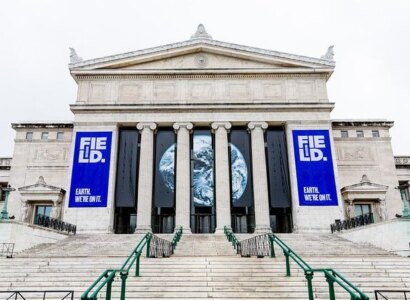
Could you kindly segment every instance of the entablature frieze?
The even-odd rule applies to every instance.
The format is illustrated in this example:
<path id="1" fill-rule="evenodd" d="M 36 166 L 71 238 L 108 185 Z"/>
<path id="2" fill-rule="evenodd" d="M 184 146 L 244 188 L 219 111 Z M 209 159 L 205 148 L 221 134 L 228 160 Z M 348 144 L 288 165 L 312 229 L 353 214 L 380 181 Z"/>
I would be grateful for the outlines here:
<path id="1" fill-rule="evenodd" d="M 76 104 L 143 104 L 147 105 L 165 103 L 183 104 L 188 103 L 218 103 L 234 102 L 247 103 L 259 103 L 284 102 L 288 103 L 309 102 L 315 102 L 324 103 L 329 102 L 326 86 L 326 80 L 322 75 L 306 74 L 251 74 L 247 75 L 241 74 L 225 74 L 217 75 L 213 74 L 193 75 L 157 75 L 131 76 L 83 76 L 79 82 Z"/>

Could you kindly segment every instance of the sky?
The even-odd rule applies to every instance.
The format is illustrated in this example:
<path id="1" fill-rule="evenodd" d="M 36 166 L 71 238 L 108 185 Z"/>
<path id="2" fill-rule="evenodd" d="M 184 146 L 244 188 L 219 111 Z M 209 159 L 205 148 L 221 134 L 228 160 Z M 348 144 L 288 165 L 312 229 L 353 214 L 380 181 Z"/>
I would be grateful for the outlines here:
<path id="1" fill-rule="evenodd" d="M 329 45 L 334 45 L 336 68 L 327 85 L 330 102 L 336 102 L 336 107 L 330 116 L 334 119 L 384 119 L 396 121 L 391 133 L 394 155 L 410 155 L 410 84 L 409 79 L 410 61 L 407 57 L 410 53 L 410 1 L 327 0 L 323 1 L 289 0 L 283 1 L 243 0 L 185 0 L 114 1 L 96 0 L 1 0 L 0 8 L 0 157 L 12 157 L 15 135 L 10 123 L 28 120 L 73 120 L 69 105 L 75 102 L 77 86 L 68 71 L 69 47 L 75 47 L 79 56 L 89 59 L 147 48 L 189 39 L 199 23 L 203 23 L 210 34 L 217 40 L 313 57 L 319 57 L 325 53 Z"/>

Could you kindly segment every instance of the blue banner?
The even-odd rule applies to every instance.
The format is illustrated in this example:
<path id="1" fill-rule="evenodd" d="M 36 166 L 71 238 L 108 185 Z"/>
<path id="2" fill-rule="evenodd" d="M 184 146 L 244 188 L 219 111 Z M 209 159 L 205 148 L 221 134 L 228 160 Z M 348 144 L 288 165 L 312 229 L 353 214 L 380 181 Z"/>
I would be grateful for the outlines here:
<path id="1" fill-rule="evenodd" d="M 299 206 L 337 206 L 338 202 L 330 141 L 328 130 L 293 130 L 293 138 L 297 178 L 299 201 Z"/>
<path id="2" fill-rule="evenodd" d="M 107 203 L 109 176 L 112 132 L 77 132 L 76 135 L 72 173 L 70 190 L 69 207 L 106 207 Z"/>

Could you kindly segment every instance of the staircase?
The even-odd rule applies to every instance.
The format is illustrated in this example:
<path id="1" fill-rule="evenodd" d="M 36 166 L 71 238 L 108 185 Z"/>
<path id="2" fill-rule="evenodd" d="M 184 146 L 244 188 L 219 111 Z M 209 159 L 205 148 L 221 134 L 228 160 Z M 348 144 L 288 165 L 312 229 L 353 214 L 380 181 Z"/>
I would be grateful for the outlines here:
<path id="1" fill-rule="evenodd" d="M 307 299 L 307 289 L 304 274 L 292 262 L 292 277 L 286 277 L 284 258 L 277 247 L 277 258 L 243 258 L 237 255 L 223 235 L 188 235 L 184 234 L 173 256 L 169 258 L 141 258 L 141 277 L 128 277 L 126 299 L 202 299 L 206 298 L 225 299 Z M 96 278 L 101 272 L 108 268 L 119 268 L 142 236 L 138 235 L 102 235 L 78 235 L 53 244 L 43 244 L 17 255 L 12 259 L 0 259 L 0 290 L 75 290 L 75 299 L 79 299 L 82 293 Z M 319 234 L 283 234 L 279 237 L 298 253 L 313 267 L 332 267 L 374 299 L 373 289 L 410 289 L 410 259 L 392 255 L 382 250 L 345 240 L 335 235 Z M 328 299 L 328 286 L 323 276 L 316 276 L 312 282 L 316 299 Z M 113 287 L 113 299 L 119 299 L 119 291 L 120 281 L 117 277 Z M 350 299 L 336 287 L 337 295 L 336 299 Z M 241 239 L 250 237 L 250 235 L 237 235 Z M 170 235 L 159 235 L 164 238 L 170 239 Z M 103 295 L 98 299 L 105 299 Z"/>

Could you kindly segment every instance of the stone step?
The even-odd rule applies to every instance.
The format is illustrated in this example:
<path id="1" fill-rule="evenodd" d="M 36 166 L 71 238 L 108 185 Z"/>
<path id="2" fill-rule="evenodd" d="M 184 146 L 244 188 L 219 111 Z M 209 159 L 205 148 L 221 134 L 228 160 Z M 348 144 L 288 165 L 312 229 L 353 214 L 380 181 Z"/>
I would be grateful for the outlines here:
<path id="1" fill-rule="evenodd" d="M 285 277 L 285 260 L 279 247 L 276 247 L 277 258 L 245 258 L 235 255 L 235 251 L 223 235 L 193 235 L 184 234 L 173 257 L 156 259 L 141 257 L 141 277 L 133 277 L 134 266 L 127 281 L 127 299 L 203 299 L 207 298 L 222 299 L 307 299 L 307 285 L 303 271 L 291 260 L 291 277 Z M 37 289 L 67 289 L 74 290 L 76 300 L 102 271 L 108 268 L 119 268 L 144 235 L 89 235 L 85 236 L 79 235 L 50 245 L 38 246 L 11 259 L 0 259 L 0 290 Z M 279 237 L 294 247 L 296 252 L 300 251 L 304 260 L 314 268 L 332 267 L 372 297 L 374 288 L 393 289 L 410 288 L 410 261 L 370 247 L 353 243 L 331 235 L 292 234 Z M 328 286 L 323 274 L 315 274 L 313 281 L 315 299 L 328 299 Z M 118 299 L 120 282 L 118 275 L 114 282 L 112 299 Z M 348 295 L 337 286 L 337 299 L 349 299 Z M 165 235 L 161 237 L 170 240 L 174 235 Z M 245 239 L 251 235 L 240 235 Z"/>

